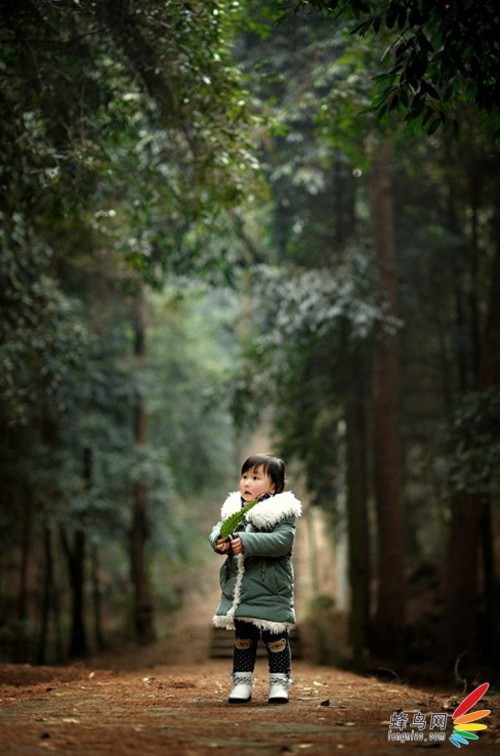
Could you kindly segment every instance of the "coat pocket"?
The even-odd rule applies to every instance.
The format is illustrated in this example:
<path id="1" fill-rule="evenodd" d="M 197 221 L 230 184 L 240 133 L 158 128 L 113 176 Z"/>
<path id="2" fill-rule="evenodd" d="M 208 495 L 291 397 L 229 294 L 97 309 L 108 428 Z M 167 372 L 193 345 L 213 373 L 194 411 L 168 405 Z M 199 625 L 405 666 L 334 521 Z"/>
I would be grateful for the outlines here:
<path id="1" fill-rule="evenodd" d="M 290 560 L 287 559 L 286 561 L 278 560 L 274 563 L 273 568 L 274 579 L 276 582 L 276 592 L 279 594 L 288 595 L 293 585 L 293 569 Z"/>
<path id="2" fill-rule="evenodd" d="M 262 584 L 266 591 L 276 595 L 281 593 L 283 586 L 278 571 L 276 562 L 269 560 L 263 562 L 261 573 Z"/>

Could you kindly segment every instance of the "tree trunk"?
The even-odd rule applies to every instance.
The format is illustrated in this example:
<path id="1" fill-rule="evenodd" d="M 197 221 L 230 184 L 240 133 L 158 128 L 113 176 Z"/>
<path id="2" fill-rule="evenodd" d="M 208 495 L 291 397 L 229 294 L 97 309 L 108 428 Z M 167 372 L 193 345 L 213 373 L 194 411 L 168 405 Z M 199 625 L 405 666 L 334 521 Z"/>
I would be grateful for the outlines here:
<path id="1" fill-rule="evenodd" d="M 140 480 L 133 483 L 132 492 L 133 502 L 130 541 L 131 575 L 134 592 L 134 622 L 136 637 L 139 643 L 145 644 L 154 640 L 155 636 L 150 581 L 147 566 L 146 548 L 149 535 L 147 517 L 147 492 L 146 485 Z M 135 333 L 134 353 L 139 365 L 143 362 L 146 354 L 145 333 L 145 304 L 144 293 L 142 288 L 138 298 L 134 327 Z M 140 390 L 137 390 L 134 414 L 134 431 L 136 446 L 143 447 L 147 442 L 147 417 L 143 399 Z"/>
<path id="2" fill-rule="evenodd" d="M 469 493 L 460 493 L 455 495 L 451 512 L 447 561 L 447 573 L 445 597 L 446 606 L 445 617 L 445 646 L 443 650 L 446 661 L 452 662 L 462 653 L 474 654 L 476 647 L 479 552 L 479 524 L 480 510 L 477 496 Z"/>
<path id="3" fill-rule="evenodd" d="M 493 551 L 489 504 L 478 494 L 461 494 L 456 496 L 452 507 L 446 568 L 445 616 L 446 658 L 452 660 L 462 653 L 467 652 L 473 656 L 478 652 L 477 622 L 479 602 L 479 552 L 481 547 L 483 555 L 485 623 L 488 628 L 496 626 L 496 600 L 492 594 L 491 585 L 494 579 L 491 555 Z M 495 257 L 492 264 L 490 292 L 476 386 L 479 391 L 500 385 L 500 213 L 495 224 L 497 228 Z M 497 656 L 496 643 L 485 651 L 492 657 Z"/>
<path id="4" fill-rule="evenodd" d="M 92 599 L 93 606 L 94 634 L 95 647 L 99 650 L 103 650 L 106 646 L 102 623 L 102 613 L 101 596 L 99 580 L 99 555 L 97 543 L 92 542 L 90 551 L 91 569 Z"/>
<path id="5" fill-rule="evenodd" d="M 351 603 L 349 624 L 353 658 L 361 663 L 368 648 L 368 628 L 370 605 L 370 553 L 368 513 L 367 509 L 368 491 L 367 416 L 365 362 L 357 350 L 347 348 L 349 367 L 348 382 L 351 390 L 346 403 L 346 415 L 347 511 L 349 554 L 349 576 L 351 592 Z"/>
<path id="6" fill-rule="evenodd" d="M 492 264 L 490 289 L 486 320 L 484 329 L 478 375 L 478 386 L 480 390 L 500 385 L 500 211 L 499 209 L 496 226 L 496 233 L 497 239 L 494 259 Z"/>
<path id="7" fill-rule="evenodd" d="M 69 657 L 79 657 L 84 656 L 89 652 L 85 624 L 85 593 L 84 589 L 85 577 L 86 535 L 82 526 L 77 524 L 74 532 L 72 545 L 64 527 L 60 528 L 61 541 L 67 562 L 71 592 L 71 630 L 69 648 Z"/>
<path id="8" fill-rule="evenodd" d="M 496 252 L 492 268 L 488 313 L 484 334 L 484 339 L 482 347 L 478 381 L 480 390 L 495 387 L 500 387 L 500 210 L 500 196 L 497 196 L 496 237 Z M 484 579 L 484 597 L 486 636 L 483 640 L 483 645 L 490 660 L 493 664 L 498 663 L 500 656 L 498 633 L 497 627 L 498 607 L 494 558 L 494 537 L 491 519 L 491 503 L 488 499 L 481 503 L 482 509 L 480 523 L 480 540 L 482 552 L 482 563 Z M 500 184 L 499 182 L 497 195 L 500 195 Z"/>
<path id="9" fill-rule="evenodd" d="M 97 649 L 101 649 L 105 647 L 102 628 L 102 617 L 99 585 L 98 564 L 98 552 L 97 545 L 93 539 L 90 545 L 90 575 L 93 615 L 94 635 L 95 645 Z M 93 452 L 91 447 L 85 447 L 83 451 L 83 474 L 86 492 L 90 491 L 93 479 Z"/>
<path id="10" fill-rule="evenodd" d="M 69 649 L 69 656 L 74 657 L 85 656 L 89 651 L 85 621 L 85 566 L 87 546 L 87 536 L 82 516 L 76 520 L 72 548 L 65 530 L 61 527 L 61 538 L 67 561 L 72 595 L 71 618 L 71 633 Z M 83 450 L 82 476 L 84 481 L 84 487 L 87 492 L 91 485 L 92 473 L 92 454 L 90 448 L 86 447 Z"/>
<path id="11" fill-rule="evenodd" d="M 482 557 L 482 573 L 484 577 L 484 632 L 481 639 L 481 646 L 487 659 L 496 666 L 500 658 L 499 653 L 499 645 L 497 641 L 497 619 L 498 615 L 497 600 L 497 590 L 495 570 L 494 537 L 492 523 L 491 502 L 487 496 L 481 503 L 480 522 L 479 526 L 480 532 L 480 542 Z"/>
<path id="12" fill-rule="evenodd" d="M 394 656 L 402 652 L 403 634 L 405 623 L 405 540 L 403 511 L 400 492 L 400 447 L 398 433 L 399 417 L 398 398 L 399 388 L 397 335 L 381 324 L 375 334 L 373 356 L 372 397 L 372 435 L 374 492 L 377 517 L 378 571 L 378 588 L 374 640 L 379 651 Z M 369 180 L 370 223 L 380 294 L 387 307 L 387 313 L 391 316 L 397 315 L 397 286 L 393 213 L 393 193 L 391 171 L 392 150 L 389 143 L 385 142 L 373 152 Z"/>
<path id="13" fill-rule="evenodd" d="M 27 613 L 28 577 L 31 559 L 31 549 L 33 525 L 33 506 L 31 494 L 21 489 L 23 518 L 23 527 L 21 547 L 21 561 L 19 575 L 19 587 L 17 601 L 17 614 L 18 618 L 21 622 L 26 619 Z"/>
<path id="14" fill-rule="evenodd" d="M 40 612 L 40 623 L 37 646 L 36 659 L 36 663 L 41 665 L 46 663 L 49 626 L 50 608 L 50 599 L 52 590 L 53 576 L 53 567 L 52 544 L 51 533 L 49 527 L 44 527 L 43 532 L 44 562 L 43 560 L 43 577 L 42 592 Z"/>

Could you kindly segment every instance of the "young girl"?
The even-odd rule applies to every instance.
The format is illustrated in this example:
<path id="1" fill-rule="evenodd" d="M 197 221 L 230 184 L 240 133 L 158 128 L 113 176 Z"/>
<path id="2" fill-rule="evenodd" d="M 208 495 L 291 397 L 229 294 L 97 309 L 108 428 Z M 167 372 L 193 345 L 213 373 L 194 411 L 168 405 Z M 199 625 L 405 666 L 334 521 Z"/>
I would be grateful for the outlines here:
<path id="1" fill-rule="evenodd" d="M 261 635 L 267 651 L 269 668 L 269 703 L 288 703 L 288 687 L 291 680 L 291 657 L 288 633 L 295 623 L 293 572 L 291 557 L 295 531 L 295 519 L 301 515 L 301 502 L 290 492 L 284 492 L 285 478 L 285 467 L 282 459 L 266 454 L 258 454 L 249 457 L 242 466 L 239 490 L 229 494 L 221 509 L 221 519 L 214 527 L 210 536 L 210 542 L 215 552 L 228 556 L 220 570 L 221 598 L 213 621 L 215 626 L 235 630 L 233 661 L 232 689 L 229 698 L 229 703 L 246 703 L 251 700 L 253 677 L 258 642 Z M 220 539 L 220 531 L 223 520 L 257 497 L 260 501 L 248 511 L 244 520 L 229 539 Z"/>

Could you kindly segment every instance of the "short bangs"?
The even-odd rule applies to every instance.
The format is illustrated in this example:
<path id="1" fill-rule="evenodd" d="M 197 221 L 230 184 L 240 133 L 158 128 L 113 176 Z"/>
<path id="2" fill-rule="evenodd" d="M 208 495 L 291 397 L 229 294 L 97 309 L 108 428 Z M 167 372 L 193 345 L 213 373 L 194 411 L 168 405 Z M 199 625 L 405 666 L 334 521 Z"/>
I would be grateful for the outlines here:
<path id="1" fill-rule="evenodd" d="M 268 475 L 275 487 L 275 493 L 280 493 L 284 490 L 285 482 L 285 464 L 283 460 L 274 456 L 266 454 L 255 454 L 246 459 L 242 466 L 241 473 L 242 475 L 249 470 L 255 468 L 261 468 Z"/>

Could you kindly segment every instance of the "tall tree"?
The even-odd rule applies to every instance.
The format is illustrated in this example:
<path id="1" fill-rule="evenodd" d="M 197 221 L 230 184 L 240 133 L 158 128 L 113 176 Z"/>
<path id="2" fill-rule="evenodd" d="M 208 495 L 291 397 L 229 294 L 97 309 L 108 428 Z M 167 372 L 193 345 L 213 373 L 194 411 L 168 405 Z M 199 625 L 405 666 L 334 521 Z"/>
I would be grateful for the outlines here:
<path id="1" fill-rule="evenodd" d="M 481 474 L 479 481 L 467 484 L 456 494 L 452 503 L 450 529 L 446 565 L 445 623 L 446 633 L 446 647 L 444 651 L 448 658 L 454 659 L 465 653 L 477 656 L 482 646 L 487 657 L 494 662 L 498 660 L 497 640 L 495 636 L 496 618 L 494 551 L 491 523 L 491 498 L 497 494 L 497 489 L 489 485 L 493 476 Z M 482 337 L 480 358 L 474 386 L 480 397 L 479 401 L 474 402 L 474 424 L 480 432 L 480 438 L 470 422 L 464 422 L 466 436 L 457 440 L 462 448 L 481 446 L 485 455 L 492 454 L 499 441 L 497 406 L 493 399 L 489 408 L 488 395 L 497 396 L 500 385 L 500 273 L 499 213 L 497 205 L 492 221 L 496 241 L 492 266 L 487 313 Z M 479 636 L 477 608 L 480 602 L 480 596 L 484 606 L 485 625 L 482 641 Z M 464 617 L 463 606 L 471 607 Z M 497 181 L 497 196 L 500 192 L 500 183 Z M 462 474 L 467 481 L 468 470 L 464 473 L 462 469 Z M 458 461 L 464 467 L 463 460 Z"/>
<path id="2" fill-rule="evenodd" d="M 348 392 L 345 409 L 346 425 L 346 474 L 347 496 L 347 530 L 349 549 L 349 576 L 351 591 L 351 601 L 349 621 L 350 637 L 354 664 L 362 666 L 370 645 L 370 617 L 372 569 L 371 562 L 371 545 L 368 503 L 370 496 L 369 392 L 369 381 L 370 371 L 367 366 L 367 351 L 364 345 L 346 343 L 345 353 L 348 364 Z"/>
<path id="3" fill-rule="evenodd" d="M 155 637 L 152 595 L 148 567 L 148 561 L 146 551 L 150 533 L 148 518 L 147 491 L 146 482 L 139 478 L 133 481 L 132 494 L 132 512 L 130 532 L 131 560 L 131 576 L 135 599 L 134 606 L 134 621 L 138 640 L 142 643 L 151 642 Z M 144 290 L 141 286 L 135 306 L 134 329 L 134 353 L 138 372 L 144 369 L 146 354 L 146 307 Z M 138 386 L 135 393 L 134 420 L 134 437 L 139 455 L 147 440 L 147 417 L 144 398 Z"/>
<path id="4" fill-rule="evenodd" d="M 375 329 L 373 350 L 372 405 L 372 436 L 373 472 L 377 519 L 378 594 L 376 620 L 377 644 L 381 649 L 401 652 L 405 623 L 405 533 L 400 482 L 401 454 L 399 440 L 399 375 L 397 333 L 382 326 Z M 392 147 L 385 140 L 372 154 L 368 184 L 370 207 L 370 220 L 378 289 L 389 318 L 396 319 L 398 303 L 396 260 L 394 232 L 392 169 Z"/>

